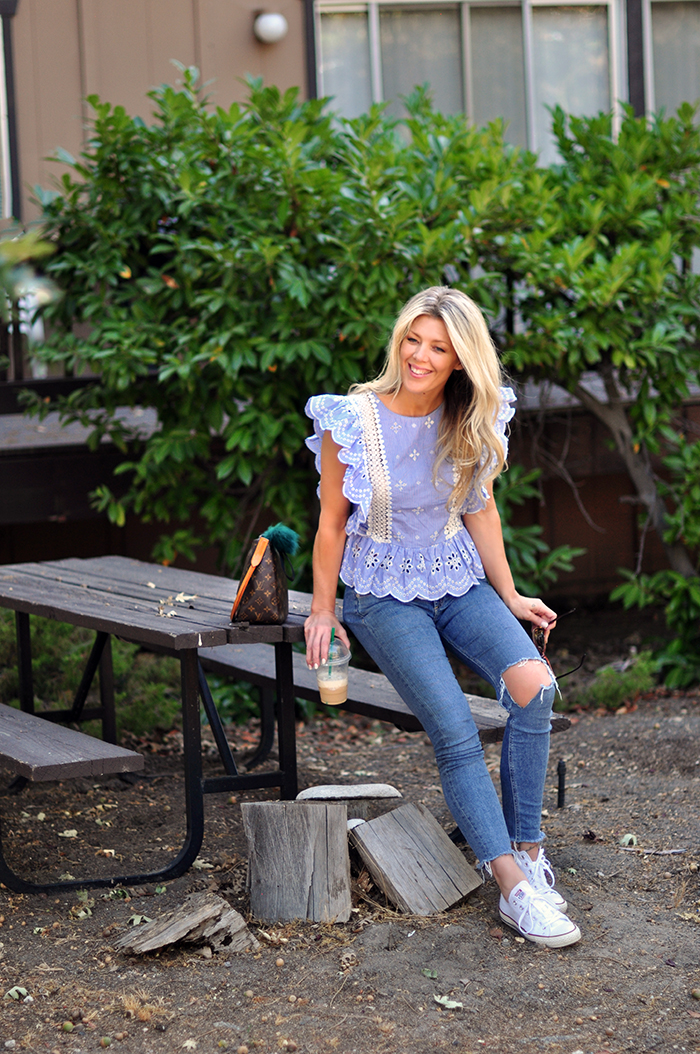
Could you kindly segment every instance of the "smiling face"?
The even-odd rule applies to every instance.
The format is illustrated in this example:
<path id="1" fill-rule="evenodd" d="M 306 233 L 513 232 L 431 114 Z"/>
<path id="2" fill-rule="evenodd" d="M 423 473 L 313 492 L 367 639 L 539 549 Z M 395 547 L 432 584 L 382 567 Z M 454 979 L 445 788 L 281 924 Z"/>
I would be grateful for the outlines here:
<path id="1" fill-rule="evenodd" d="M 396 412 L 416 413 L 422 415 L 430 413 L 442 403 L 444 388 L 454 370 L 461 370 L 462 366 L 450 340 L 443 320 L 422 314 L 414 320 L 400 346 L 401 388 L 393 405 Z M 409 407 L 413 410 L 402 411 L 397 404 Z"/>

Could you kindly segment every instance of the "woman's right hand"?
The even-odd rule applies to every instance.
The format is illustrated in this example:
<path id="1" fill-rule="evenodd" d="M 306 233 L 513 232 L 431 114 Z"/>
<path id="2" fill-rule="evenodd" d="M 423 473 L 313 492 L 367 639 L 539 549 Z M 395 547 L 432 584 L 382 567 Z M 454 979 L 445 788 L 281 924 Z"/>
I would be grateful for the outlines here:
<path id="1" fill-rule="evenodd" d="M 349 649 L 350 641 L 344 628 L 333 612 L 322 610 L 311 614 L 304 623 L 304 628 L 306 643 L 306 656 L 307 666 L 311 669 L 317 669 L 319 665 L 327 659 L 331 637 L 331 631 L 335 628 L 335 637 L 341 640 Z"/>

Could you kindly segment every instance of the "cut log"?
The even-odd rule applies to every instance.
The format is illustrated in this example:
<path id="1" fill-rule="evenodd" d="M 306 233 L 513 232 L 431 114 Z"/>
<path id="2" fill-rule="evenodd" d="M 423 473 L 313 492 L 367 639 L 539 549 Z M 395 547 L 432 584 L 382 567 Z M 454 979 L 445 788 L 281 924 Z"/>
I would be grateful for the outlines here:
<path id="1" fill-rule="evenodd" d="M 240 804 L 248 847 L 248 877 L 253 917 L 268 922 L 288 921 L 300 918 L 320 922 L 345 922 L 351 917 L 350 867 L 346 828 L 347 810 L 345 803 L 260 802 Z"/>
<path id="2" fill-rule="evenodd" d="M 481 884 L 481 879 L 428 810 L 423 805 L 407 804 L 366 823 L 360 823 L 349 832 L 350 843 L 356 847 L 374 880 L 391 902 L 403 912 L 425 916 L 443 912 L 458 903 Z"/>
<path id="3" fill-rule="evenodd" d="M 161 918 L 141 926 L 122 936 L 116 944 L 117 948 L 135 954 L 143 954 L 177 943 L 203 943 L 215 950 L 224 948 L 228 954 L 259 947 L 259 942 L 250 932 L 243 917 L 221 897 L 211 892 L 190 894 L 181 906 Z"/>

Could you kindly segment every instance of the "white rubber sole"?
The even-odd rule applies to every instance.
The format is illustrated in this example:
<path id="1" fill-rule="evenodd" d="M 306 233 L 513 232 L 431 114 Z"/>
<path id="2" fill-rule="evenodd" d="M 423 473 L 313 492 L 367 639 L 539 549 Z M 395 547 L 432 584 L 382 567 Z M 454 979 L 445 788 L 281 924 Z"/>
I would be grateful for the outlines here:
<path id="1" fill-rule="evenodd" d="M 577 925 L 567 918 L 570 927 L 564 932 L 549 936 L 527 932 L 521 929 L 516 920 L 509 915 L 499 906 L 499 914 L 502 921 L 517 931 L 521 936 L 530 941 L 551 948 L 559 948 L 568 946 L 580 940 L 581 933 Z"/>

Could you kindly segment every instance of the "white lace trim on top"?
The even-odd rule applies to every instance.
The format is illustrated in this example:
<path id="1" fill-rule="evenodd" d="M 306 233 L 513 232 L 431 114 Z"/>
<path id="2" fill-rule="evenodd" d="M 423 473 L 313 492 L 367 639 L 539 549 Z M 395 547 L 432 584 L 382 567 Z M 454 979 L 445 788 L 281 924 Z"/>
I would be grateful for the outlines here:
<path id="1" fill-rule="evenodd" d="M 392 509 L 391 482 L 381 426 L 379 419 L 378 401 L 374 393 L 365 392 L 353 397 L 358 409 L 362 425 L 366 457 L 366 466 L 372 488 L 372 495 L 367 527 L 367 532 L 374 541 L 387 544 L 392 541 Z"/>
<path id="2" fill-rule="evenodd" d="M 463 525 L 461 517 L 461 510 L 452 502 L 450 509 L 451 509 L 448 520 L 444 528 L 445 539 L 449 540 L 456 536 L 459 532 Z M 458 472 L 456 467 L 453 463 L 452 471 L 453 477 L 453 485 L 456 486 L 458 482 Z"/>

